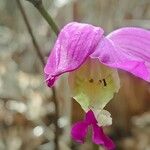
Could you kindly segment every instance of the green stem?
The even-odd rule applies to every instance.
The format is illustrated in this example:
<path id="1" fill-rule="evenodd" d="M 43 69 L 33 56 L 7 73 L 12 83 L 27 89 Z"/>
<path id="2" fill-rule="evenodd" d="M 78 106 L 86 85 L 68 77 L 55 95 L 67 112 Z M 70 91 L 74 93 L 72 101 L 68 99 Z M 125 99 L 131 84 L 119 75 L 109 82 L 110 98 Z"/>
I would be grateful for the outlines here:
<path id="1" fill-rule="evenodd" d="M 45 19 L 51 27 L 52 29 L 55 33 L 57 36 L 59 34 L 59 30 L 57 25 L 55 23 L 50 15 L 49 13 L 48 15 L 48 13 L 43 6 L 44 5 L 40 5 L 40 7 L 38 9 L 41 14 Z"/>
<path id="2" fill-rule="evenodd" d="M 40 13 L 48 23 L 51 27 L 52 29 L 55 33 L 57 36 L 59 33 L 59 29 L 55 22 L 54 21 L 51 16 L 46 10 L 43 5 L 42 0 L 26 0 L 32 3 L 38 10 Z"/>

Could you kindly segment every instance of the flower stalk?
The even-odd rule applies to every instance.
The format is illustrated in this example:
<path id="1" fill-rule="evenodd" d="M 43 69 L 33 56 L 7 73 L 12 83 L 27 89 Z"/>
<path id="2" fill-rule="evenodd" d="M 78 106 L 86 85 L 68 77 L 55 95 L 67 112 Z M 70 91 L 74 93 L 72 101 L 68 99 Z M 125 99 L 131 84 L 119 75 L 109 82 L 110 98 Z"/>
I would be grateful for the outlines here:
<path id="1" fill-rule="evenodd" d="M 27 27 L 29 33 L 31 37 L 33 45 L 38 56 L 40 60 L 43 67 L 45 66 L 45 63 L 44 58 L 42 54 L 39 46 L 37 40 L 36 42 L 36 38 L 35 38 L 31 27 L 25 11 L 20 1 L 21 0 L 16 0 L 18 7 L 19 8 L 22 15 L 25 23 Z M 45 9 L 42 4 L 42 0 L 26 0 L 32 3 L 39 11 L 45 19 L 48 22 L 52 29 L 55 33 L 57 36 L 59 32 L 59 30 L 57 26 L 50 15 L 49 15 Z M 59 150 L 59 135 L 58 131 L 59 131 L 58 123 L 59 113 L 57 99 L 56 95 L 56 91 L 55 87 L 50 88 L 52 89 L 52 93 L 53 101 L 55 105 L 55 122 L 54 120 L 55 128 L 55 136 L 54 140 L 55 146 L 55 150 Z"/>
<path id="2" fill-rule="evenodd" d="M 19 8 L 25 23 L 28 31 L 31 37 L 33 45 L 38 56 L 40 60 L 42 65 L 44 66 L 45 64 L 44 58 L 39 46 L 33 34 L 33 32 L 31 26 L 29 22 L 25 11 L 20 1 L 21 0 L 16 0 L 18 7 Z"/>
<path id="3" fill-rule="evenodd" d="M 26 0 L 32 3 L 37 9 L 40 13 L 50 26 L 57 36 L 59 33 L 59 29 L 55 22 L 54 21 L 51 16 L 46 10 L 43 5 L 42 0 Z"/>

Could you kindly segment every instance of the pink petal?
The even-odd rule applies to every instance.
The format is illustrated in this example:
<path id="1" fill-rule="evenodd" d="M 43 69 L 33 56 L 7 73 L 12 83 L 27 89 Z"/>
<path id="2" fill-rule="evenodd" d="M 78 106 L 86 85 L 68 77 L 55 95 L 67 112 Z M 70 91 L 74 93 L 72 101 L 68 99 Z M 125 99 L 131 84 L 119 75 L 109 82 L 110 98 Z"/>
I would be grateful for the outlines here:
<path id="1" fill-rule="evenodd" d="M 80 143 L 83 143 L 87 133 L 88 129 L 88 124 L 87 124 L 83 121 L 79 122 L 77 122 L 77 123 L 73 125 L 71 132 L 71 135 L 74 140 Z"/>
<path id="2" fill-rule="evenodd" d="M 83 143 L 86 136 L 88 130 L 88 126 L 94 124 L 98 123 L 97 122 L 95 118 L 94 114 L 92 110 L 89 110 L 86 114 L 84 121 L 77 122 L 77 123 L 73 125 L 71 132 L 72 138 L 76 141 L 80 143 Z"/>
<path id="3" fill-rule="evenodd" d="M 92 110 L 89 110 L 86 114 L 85 118 L 85 122 L 89 125 L 93 124 L 97 124 L 97 121 Z"/>
<path id="4" fill-rule="evenodd" d="M 127 71 L 135 75 L 136 76 L 141 78 L 147 81 L 150 81 L 150 31 L 138 28 L 122 28 L 115 31 L 110 34 L 100 42 L 96 50 L 91 56 L 93 58 L 99 58 L 100 61 L 106 65 L 107 65 L 111 67 L 122 69 Z"/>
<path id="5" fill-rule="evenodd" d="M 92 128 L 93 126 L 93 135 L 92 139 L 95 144 L 103 145 L 107 150 L 112 150 L 116 147 L 115 146 L 113 142 L 108 136 L 104 134 L 103 129 L 96 124 L 93 124 Z"/>
<path id="6" fill-rule="evenodd" d="M 62 29 L 60 33 L 49 57 L 46 65 L 44 69 L 44 71 L 47 77 L 46 80 L 47 81 L 49 86 L 52 86 L 57 77 L 63 73 L 72 71 L 78 68 L 95 49 L 102 36 L 103 32 L 102 28 L 97 27 L 87 24 L 83 24 L 75 22 L 73 22 L 68 24 Z"/>

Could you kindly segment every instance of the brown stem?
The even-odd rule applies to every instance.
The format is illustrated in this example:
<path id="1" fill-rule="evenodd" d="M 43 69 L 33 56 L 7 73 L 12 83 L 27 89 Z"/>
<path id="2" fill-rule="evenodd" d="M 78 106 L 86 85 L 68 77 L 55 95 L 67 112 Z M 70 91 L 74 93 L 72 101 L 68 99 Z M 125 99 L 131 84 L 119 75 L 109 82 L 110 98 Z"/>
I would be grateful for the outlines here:
<path id="1" fill-rule="evenodd" d="M 20 1 L 21 0 L 16 0 L 17 4 L 18 4 L 18 8 L 19 8 L 22 15 L 25 23 L 27 27 L 27 29 L 31 37 L 33 45 L 38 56 L 43 66 L 45 65 L 44 57 L 43 56 L 40 49 L 38 44 L 33 34 L 33 31 L 32 30 L 29 22 L 25 11 Z"/>
<path id="2" fill-rule="evenodd" d="M 53 99 L 55 106 L 55 118 L 54 122 L 55 126 L 55 136 L 54 140 L 55 146 L 55 150 L 59 150 L 59 128 L 58 124 L 59 112 L 58 104 L 56 96 L 56 92 L 55 87 L 52 87 Z"/>
<path id="3" fill-rule="evenodd" d="M 38 56 L 41 61 L 41 62 L 44 68 L 45 62 L 43 56 L 36 40 L 34 36 L 30 25 L 26 14 L 24 8 L 23 8 L 21 3 L 20 0 L 16 0 L 19 8 L 20 10 L 26 25 L 29 33 L 32 39 L 32 41 Z M 59 128 L 58 123 L 59 113 L 58 104 L 56 96 L 56 92 L 55 87 L 52 87 L 53 100 L 55 105 L 55 122 L 54 120 L 55 128 L 55 140 L 54 138 L 55 146 L 55 150 L 59 150 Z M 58 29 L 56 25 L 54 28 L 54 21 L 51 23 L 53 23 L 53 27 L 52 28 L 55 33 L 58 34 Z M 43 2 L 40 0 L 33 0 L 34 2 Z M 32 0 L 30 0 L 28 0 L 30 1 Z M 36 3 L 38 4 L 40 3 Z"/>

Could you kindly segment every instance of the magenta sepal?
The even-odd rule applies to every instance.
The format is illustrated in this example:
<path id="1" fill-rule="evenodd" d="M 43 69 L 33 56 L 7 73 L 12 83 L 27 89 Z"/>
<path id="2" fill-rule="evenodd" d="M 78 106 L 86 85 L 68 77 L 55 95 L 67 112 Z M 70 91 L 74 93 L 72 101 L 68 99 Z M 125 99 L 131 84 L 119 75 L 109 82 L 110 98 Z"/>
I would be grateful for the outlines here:
<path id="1" fill-rule="evenodd" d="M 103 131 L 102 127 L 101 127 L 96 124 L 98 123 L 96 119 L 92 110 L 89 110 L 86 114 L 85 119 L 82 121 L 75 123 L 72 128 L 71 132 L 72 138 L 76 141 L 80 143 L 84 143 L 84 141 L 86 137 L 88 130 L 88 129 L 91 125 L 93 131 L 92 136 L 93 134 L 92 139 L 95 144 L 96 144 L 104 146 L 106 149 L 107 150 L 114 150 L 115 146 L 115 145 L 111 139 L 106 135 L 105 134 Z"/>

